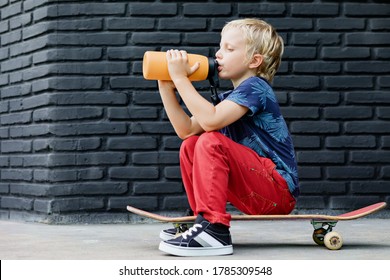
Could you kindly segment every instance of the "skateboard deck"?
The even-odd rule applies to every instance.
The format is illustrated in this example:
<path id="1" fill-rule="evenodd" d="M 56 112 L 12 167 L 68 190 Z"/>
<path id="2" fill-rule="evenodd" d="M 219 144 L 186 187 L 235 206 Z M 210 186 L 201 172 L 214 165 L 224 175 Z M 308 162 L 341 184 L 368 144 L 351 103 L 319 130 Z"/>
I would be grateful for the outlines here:
<path id="1" fill-rule="evenodd" d="M 353 220 L 372 214 L 386 207 L 386 202 L 380 202 L 353 211 L 338 215 L 307 214 L 271 215 L 232 215 L 230 220 L 237 221 L 266 220 L 310 220 L 314 228 L 313 237 L 314 242 L 319 245 L 325 245 L 328 249 L 335 250 L 340 249 L 343 245 L 341 235 L 333 231 L 333 227 L 335 227 L 338 221 Z M 196 216 L 191 216 L 171 217 L 165 216 L 139 209 L 129 205 L 126 209 L 130 212 L 144 217 L 153 219 L 162 222 L 169 222 L 174 223 L 174 226 L 179 230 L 182 224 L 194 223 Z"/>

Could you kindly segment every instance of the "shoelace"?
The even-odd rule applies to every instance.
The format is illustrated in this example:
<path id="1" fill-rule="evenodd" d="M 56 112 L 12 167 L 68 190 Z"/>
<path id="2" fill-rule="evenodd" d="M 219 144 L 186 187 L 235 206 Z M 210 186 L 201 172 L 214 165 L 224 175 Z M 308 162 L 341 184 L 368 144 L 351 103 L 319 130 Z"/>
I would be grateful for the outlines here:
<path id="1" fill-rule="evenodd" d="M 193 231 L 194 232 L 196 232 L 199 230 L 196 228 L 202 228 L 202 225 L 200 224 L 195 224 L 190 228 L 187 231 L 181 235 L 184 238 L 182 239 L 187 239 L 188 236 L 192 236 Z"/>

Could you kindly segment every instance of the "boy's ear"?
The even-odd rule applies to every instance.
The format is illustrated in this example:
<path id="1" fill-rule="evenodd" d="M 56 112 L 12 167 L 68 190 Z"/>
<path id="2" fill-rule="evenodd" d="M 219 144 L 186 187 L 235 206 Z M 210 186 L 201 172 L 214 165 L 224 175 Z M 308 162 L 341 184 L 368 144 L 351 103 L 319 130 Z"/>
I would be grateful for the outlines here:
<path id="1" fill-rule="evenodd" d="M 263 56 L 260 54 L 255 54 L 252 59 L 251 63 L 249 64 L 249 68 L 257 68 L 262 64 L 263 60 Z"/>

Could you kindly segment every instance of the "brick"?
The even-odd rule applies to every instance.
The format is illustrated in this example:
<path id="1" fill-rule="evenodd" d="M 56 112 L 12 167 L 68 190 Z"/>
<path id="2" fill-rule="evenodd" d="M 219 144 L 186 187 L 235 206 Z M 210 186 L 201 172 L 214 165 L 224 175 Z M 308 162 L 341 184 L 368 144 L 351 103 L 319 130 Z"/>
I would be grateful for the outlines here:
<path id="1" fill-rule="evenodd" d="M 386 181 L 370 182 L 359 181 L 357 182 L 352 182 L 351 185 L 351 192 L 354 194 L 385 194 L 389 192 L 390 187 L 390 183 Z"/>
<path id="2" fill-rule="evenodd" d="M 321 57 L 324 59 L 336 60 L 355 59 L 369 59 L 371 55 L 370 53 L 370 49 L 365 47 L 346 47 L 342 48 L 338 47 L 325 47 L 321 48 Z"/>
<path id="3" fill-rule="evenodd" d="M 390 72 L 390 68 L 389 63 L 377 61 L 371 61 L 367 62 L 345 62 L 345 69 L 346 73 L 381 73 L 385 74 Z"/>
<path id="4" fill-rule="evenodd" d="M 340 35 L 339 33 L 320 33 L 310 32 L 307 32 L 303 33 L 294 33 L 292 36 L 292 43 L 295 45 L 325 45 L 323 46 L 332 45 L 339 45 L 341 40 Z"/>
<path id="5" fill-rule="evenodd" d="M 115 3 L 115 5 L 108 3 L 90 3 L 86 4 L 80 3 L 68 3 L 66 4 L 60 4 L 52 7 L 57 9 L 57 16 L 61 17 L 62 16 L 68 16 L 91 15 L 119 15 L 125 12 L 126 5 L 123 3 Z"/>
<path id="6" fill-rule="evenodd" d="M 322 121 L 323 122 L 313 121 L 292 121 L 290 125 L 290 129 L 292 133 L 302 133 L 306 134 L 307 133 L 326 134 L 337 133 L 340 131 L 339 124 L 338 122 Z"/>
<path id="7" fill-rule="evenodd" d="M 325 205 L 325 200 L 323 196 L 306 196 L 308 197 L 303 197 L 298 200 L 296 206 L 297 209 L 322 209 L 326 208 Z"/>
<path id="8" fill-rule="evenodd" d="M 381 105 L 382 104 L 386 104 L 386 103 L 390 104 L 390 96 L 387 92 L 375 91 L 374 92 L 370 91 L 366 91 L 362 92 L 361 91 L 357 92 L 347 92 L 345 96 L 345 100 L 347 104 L 363 104 L 365 105 L 370 104 L 372 105 L 377 104 Z"/>
<path id="9" fill-rule="evenodd" d="M 381 148 L 390 148 L 390 136 L 382 136 L 381 139 Z"/>
<path id="10" fill-rule="evenodd" d="M 286 31 L 295 30 L 312 30 L 313 28 L 313 22 L 311 19 L 299 18 L 284 18 L 274 19 L 270 18 L 272 19 L 267 20 L 274 28 L 278 30 L 278 32 L 286 30 Z"/>
<path id="11" fill-rule="evenodd" d="M 170 18 L 163 18 L 158 21 L 158 29 L 161 30 L 182 30 L 197 31 L 206 30 L 207 28 L 207 20 L 204 18 L 178 18 L 177 20 L 173 20 Z"/>
<path id="12" fill-rule="evenodd" d="M 116 77 L 110 79 L 110 87 L 113 89 L 149 89 L 156 88 L 156 82 L 143 79 L 143 77 L 130 77 L 132 78 L 126 77 Z"/>
<path id="13" fill-rule="evenodd" d="M 345 126 L 345 129 L 346 133 L 351 134 L 362 133 L 377 134 L 390 133 L 390 127 L 386 121 L 358 121 L 354 122 L 346 122 L 344 126 Z"/>
<path id="14" fill-rule="evenodd" d="M 9 192 L 9 184 L 1 183 L 0 184 L 0 194 L 8 194 Z"/>
<path id="15" fill-rule="evenodd" d="M 6 114 L 2 115 L 1 120 L 1 125 L 23 124 L 30 123 L 32 119 L 31 117 L 32 113 L 28 111 L 27 112 L 15 113 L 10 114 Z"/>
<path id="16" fill-rule="evenodd" d="M 326 138 L 325 145 L 328 148 L 361 148 L 359 149 L 375 148 L 376 146 L 376 140 L 375 136 L 371 136 L 367 135 L 368 136 L 331 136 Z"/>
<path id="17" fill-rule="evenodd" d="M 107 52 L 108 58 L 113 59 L 117 59 L 121 60 L 132 59 L 132 60 L 139 59 L 141 60 L 143 58 L 145 51 L 150 50 L 150 48 L 144 47 L 136 47 L 132 46 L 128 47 L 127 46 L 125 47 L 108 47 Z"/>
<path id="18" fill-rule="evenodd" d="M 326 168 L 327 174 L 327 178 L 330 179 L 371 179 L 375 176 L 375 171 L 374 167 L 368 166 L 358 166 L 360 167 L 354 166 L 345 167 L 341 166 L 336 166 L 338 167 L 328 167 Z"/>
<path id="19" fill-rule="evenodd" d="M 137 152 L 132 154 L 132 162 L 135 164 L 147 165 L 156 164 L 179 164 L 179 156 L 177 152 Z"/>
<path id="20" fill-rule="evenodd" d="M 293 63 L 293 71 L 296 73 L 301 73 L 305 74 L 314 73 L 322 73 L 324 74 L 333 73 L 333 74 L 342 72 L 341 71 L 341 64 L 337 62 L 297 62 Z"/>
<path id="21" fill-rule="evenodd" d="M 210 16 L 223 16 L 230 15 L 232 8 L 230 4 L 216 3 L 209 4 L 207 5 L 195 3 L 186 3 L 184 4 L 183 5 L 183 14 L 186 16 L 198 16 L 200 15 L 205 16 L 209 15 Z"/>
<path id="22" fill-rule="evenodd" d="M 379 119 L 390 119 L 390 108 L 386 107 L 380 107 L 378 108 L 377 109 L 377 115 Z"/>
<path id="23" fill-rule="evenodd" d="M 142 133 L 155 134 L 169 134 L 174 133 L 174 130 L 170 122 L 156 122 L 152 123 L 142 122 L 135 122 L 131 124 L 131 128 L 130 129 L 132 133 L 136 133 L 138 134 Z"/>
<path id="24" fill-rule="evenodd" d="M 374 51 L 374 58 L 383 59 L 389 59 L 390 57 L 390 50 L 387 48 L 375 48 Z"/>
<path id="25" fill-rule="evenodd" d="M 8 141 L 2 141 L 1 144 L 1 153 L 11 153 L 20 152 L 24 153 L 31 152 L 31 146 L 32 141 L 30 140 L 10 140 Z"/>
<path id="26" fill-rule="evenodd" d="M 21 137 L 44 136 L 49 134 L 50 132 L 50 126 L 46 124 L 42 124 L 38 125 L 27 125 L 11 126 L 9 130 L 9 135 L 12 137 Z"/>
<path id="27" fill-rule="evenodd" d="M 298 169 L 299 178 L 302 179 L 310 179 L 308 180 L 321 179 L 322 177 L 321 167 L 305 166 L 299 166 Z"/>
<path id="28" fill-rule="evenodd" d="M 32 179 L 32 170 L 25 169 L 27 170 L 21 169 L 2 169 L 0 172 L 1 178 L 2 180 L 17 181 L 31 181 Z"/>
<path id="29" fill-rule="evenodd" d="M 390 88 L 390 78 L 388 77 L 379 77 L 378 79 L 378 83 L 381 88 Z"/>
<path id="30" fill-rule="evenodd" d="M 87 90 L 100 89 L 102 86 L 102 77 L 84 77 L 80 78 L 66 77 L 62 77 L 60 78 L 52 78 L 42 79 L 38 81 L 34 81 L 32 84 L 32 92 L 38 92 L 50 90 L 76 90 L 80 89 L 83 90 Z"/>
<path id="31" fill-rule="evenodd" d="M 329 202 L 331 208 L 334 209 L 358 209 L 374 203 L 376 203 L 380 200 L 378 196 L 369 195 L 367 196 L 340 196 L 332 197 Z"/>
<path id="32" fill-rule="evenodd" d="M 110 139 L 108 139 L 108 144 L 107 142 L 108 149 L 113 150 L 149 150 L 158 148 L 157 143 L 158 145 L 157 140 L 155 137 L 143 136 L 132 136 L 130 137 L 110 137 Z"/>
<path id="33" fill-rule="evenodd" d="M 339 103 L 340 101 L 340 95 L 339 93 L 327 92 L 319 92 L 314 94 L 311 92 L 307 93 L 303 92 L 299 92 L 301 93 L 291 93 L 291 100 L 292 104 L 297 105 L 313 104 L 324 105 L 335 105 Z"/>
<path id="34" fill-rule="evenodd" d="M 72 31 L 70 30 L 79 31 L 84 31 L 101 30 L 103 27 L 103 20 L 101 19 L 81 19 L 79 20 L 73 19 L 71 20 L 57 20 L 56 23 L 56 30 L 59 31 Z"/>
<path id="35" fill-rule="evenodd" d="M 389 179 L 390 177 L 390 166 L 383 166 L 381 169 L 380 174 L 380 178 L 385 179 Z"/>
<path id="36" fill-rule="evenodd" d="M 298 163 L 318 163 L 316 164 L 325 163 L 334 163 L 332 164 L 340 163 L 344 163 L 345 161 L 345 157 L 344 152 L 320 151 L 321 152 L 313 151 L 300 151 L 298 152 L 297 153 L 297 159 Z"/>
<path id="37" fill-rule="evenodd" d="M 276 76 L 274 80 L 273 85 L 276 89 L 281 89 L 285 90 L 290 89 L 311 90 L 318 89 L 320 85 L 320 82 L 319 77 L 313 76 Z"/>
<path id="38" fill-rule="evenodd" d="M 164 177 L 167 179 L 181 179 L 181 174 L 180 167 L 178 166 L 169 166 L 164 168 Z"/>
<path id="39" fill-rule="evenodd" d="M 109 119 L 115 120 L 132 119 L 156 119 L 158 116 L 158 112 L 157 108 L 151 107 L 139 107 L 133 106 L 131 110 L 127 108 L 110 108 L 108 112 L 108 115 Z"/>
<path id="40" fill-rule="evenodd" d="M 90 166 L 99 165 L 97 166 L 108 165 L 116 165 L 120 164 L 121 165 L 125 163 L 126 159 L 126 153 L 118 152 L 98 152 L 96 153 L 83 153 L 76 156 L 76 165 Z"/>
<path id="41" fill-rule="evenodd" d="M 322 147 L 321 146 L 321 140 L 319 136 L 310 136 L 292 135 L 292 138 L 294 145 L 295 148 L 310 148 L 314 149 Z"/>
<path id="42" fill-rule="evenodd" d="M 177 4 L 173 3 L 131 3 L 129 8 L 130 12 L 130 15 L 134 16 L 155 15 L 163 16 L 175 15 L 177 12 Z"/>
<path id="43" fill-rule="evenodd" d="M 88 135 L 111 134 L 125 134 L 127 130 L 126 124 L 120 123 L 83 123 L 75 125 L 71 124 L 57 124 L 50 127 L 50 132 L 55 135 L 60 136 L 83 135 Z"/>
<path id="44" fill-rule="evenodd" d="M 373 111 L 371 107 L 363 106 L 341 106 L 337 107 L 334 107 L 324 108 L 324 115 L 325 119 L 336 119 L 340 120 L 349 119 L 367 119 L 372 118 L 373 114 Z"/>
<path id="45" fill-rule="evenodd" d="M 115 179 L 157 179 L 159 176 L 159 171 L 157 167 L 113 167 L 109 169 L 109 177 Z"/>
<path id="46" fill-rule="evenodd" d="M 35 170 L 33 175 L 36 182 L 63 182 L 70 181 L 70 182 L 78 180 L 77 175 L 77 171 L 75 170 Z"/>
<path id="47" fill-rule="evenodd" d="M 134 44 L 179 44 L 181 40 L 180 35 L 179 33 L 167 32 L 137 32 L 132 35 L 131 40 Z"/>
<path id="48" fill-rule="evenodd" d="M 14 3 L 16 4 L 12 4 L 4 8 L 4 7 L 2 8 L 1 15 L 1 19 L 3 20 L 9 18 L 13 16 L 21 13 L 22 11 L 22 3 Z"/>
<path id="49" fill-rule="evenodd" d="M 388 33 L 383 32 L 369 33 L 362 32 L 359 32 L 355 33 L 345 34 L 346 45 L 349 46 L 353 46 L 357 45 L 360 46 L 381 45 L 388 45 L 390 42 L 390 34 Z"/>
<path id="50" fill-rule="evenodd" d="M 381 16 L 381 15 L 385 16 L 389 14 L 390 12 L 389 6 L 385 4 L 376 4 L 368 3 L 370 4 L 364 3 L 365 4 L 355 3 L 346 3 L 344 9 L 344 14 L 348 16 Z"/>
<path id="51" fill-rule="evenodd" d="M 91 104 L 99 105 L 97 104 L 104 105 L 122 105 L 128 103 L 128 98 L 126 94 L 122 93 L 109 91 L 108 90 L 103 92 L 99 91 L 82 91 L 62 92 L 58 92 L 54 95 L 50 95 L 50 101 L 55 104 L 60 105 L 93 105 Z"/>
<path id="52" fill-rule="evenodd" d="M 33 121 L 54 121 L 71 120 L 90 119 L 102 117 L 103 113 L 103 109 L 95 107 L 83 108 L 47 108 L 43 109 L 35 110 L 33 114 Z"/>
<path id="53" fill-rule="evenodd" d="M 267 15 L 273 15 L 277 16 L 284 15 L 287 11 L 286 5 L 283 3 L 279 3 L 273 4 L 263 3 L 260 5 L 254 5 L 251 3 L 238 3 L 238 13 L 239 15 L 250 16 L 257 16 L 260 14 L 264 16 Z"/>
<path id="54" fill-rule="evenodd" d="M 369 21 L 369 25 L 373 31 L 385 31 L 390 29 L 390 20 L 388 19 L 370 19 Z"/>
<path id="55" fill-rule="evenodd" d="M 390 152 L 382 151 L 352 151 L 351 154 L 351 162 L 354 163 L 389 163 L 390 161 Z"/>
<path id="56" fill-rule="evenodd" d="M 56 34 L 56 38 L 52 37 L 50 38 L 59 45 L 76 46 L 110 46 L 125 45 L 127 40 L 127 34 L 123 32 L 102 32 L 98 33 L 87 33 L 82 35 L 84 36 L 80 36 L 76 33 L 64 34 Z"/>
<path id="57" fill-rule="evenodd" d="M 148 210 L 152 211 L 157 209 L 158 205 L 158 201 L 156 196 L 126 196 L 124 197 L 111 197 L 109 200 L 108 205 L 109 209 L 125 209 L 127 205 L 129 205 L 146 210 Z"/>
<path id="58" fill-rule="evenodd" d="M 290 46 L 285 46 L 284 54 L 282 59 L 285 60 L 293 60 L 293 61 L 297 59 L 313 59 L 316 57 L 317 51 L 315 47 L 308 47 Z"/>
<path id="59" fill-rule="evenodd" d="M 331 30 L 329 31 L 336 30 L 354 30 L 352 31 L 360 30 L 364 30 L 365 26 L 366 26 L 365 21 L 364 19 L 357 19 L 337 18 L 333 18 L 331 19 L 318 19 L 317 23 L 318 25 L 318 30 L 324 31 Z"/>
<path id="60" fill-rule="evenodd" d="M 169 150 L 173 149 L 174 150 L 178 150 L 180 147 L 182 143 L 182 140 L 176 136 L 170 136 L 166 137 L 163 137 L 163 144 L 164 150 Z"/>
<path id="61" fill-rule="evenodd" d="M 319 117 L 319 112 L 318 108 L 310 107 L 287 107 L 285 108 L 281 108 L 282 115 L 283 115 L 286 120 L 303 119 L 318 119 Z"/>
<path id="62" fill-rule="evenodd" d="M 33 199 L 29 198 L 13 197 L 9 196 L 5 197 L 2 197 L 1 202 L 1 207 L 4 208 L 12 209 L 27 210 L 32 210 L 33 204 Z"/>
<path id="63" fill-rule="evenodd" d="M 341 194 L 345 194 L 347 191 L 346 183 L 342 182 L 325 182 L 307 181 L 309 182 L 304 182 L 300 184 L 300 186 L 301 194 L 316 195 L 324 195 L 335 194 L 339 195 Z"/>
<path id="64" fill-rule="evenodd" d="M 186 196 L 165 196 L 163 200 L 163 208 L 166 209 L 170 210 L 185 209 L 189 208 L 188 200 Z"/>
<path id="65" fill-rule="evenodd" d="M 182 193 L 184 190 L 183 186 L 181 182 L 138 182 L 134 184 L 134 194 L 136 195 L 161 194 Z"/>
<path id="66" fill-rule="evenodd" d="M 87 49 L 80 48 L 64 49 L 46 50 L 34 53 L 33 58 L 34 63 L 52 62 L 59 61 L 73 61 L 96 60 L 102 58 L 102 49 L 98 47 L 92 47 Z"/>
<path id="67" fill-rule="evenodd" d="M 369 76 L 358 76 L 360 77 L 355 76 L 351 77 L 352 76 L 338 76 L 336 77 L 325 77 L 324 80 L 325 87 L 326 89 L 335 90 L 358 89 L 371 89 L 374 85 L 373 81 L 373 77 Z"/>
<path id="68" fill-rule="evenodd" d="M 306 3 L 302 4 L 294 3 L 291 7 L 291 14 L 294 16 L 334 16 L 338 15 L 339 11 L 339 6 L 340 5 L 331 3 L 327 4 L 322 3 L 320 4 L 312 4 Z"/>
<path id="69" fill-rule="evenodd" d="M 59 199 L 59 198 L 53 201 L 52 200 L 51 207 L 53 212 L 60 212 L 58 213 L 65 212 L 73 211 L 88 210 L 103 209 L 104 205 L 104 202 L 102 198 L 95 198 L 97 197 L 91 198 L 84 197 L 80 198 L 65 198 Z"/>

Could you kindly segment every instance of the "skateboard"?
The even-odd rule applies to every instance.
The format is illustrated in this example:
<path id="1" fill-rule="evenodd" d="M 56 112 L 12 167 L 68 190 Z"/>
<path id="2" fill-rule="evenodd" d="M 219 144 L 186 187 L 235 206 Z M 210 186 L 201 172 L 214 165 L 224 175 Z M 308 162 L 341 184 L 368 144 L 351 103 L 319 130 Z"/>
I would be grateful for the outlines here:
<path id="1" fill-rule="evenodd" d="M 386 207 L 386 202 L 380 202 L 353 211 L 338 215 L 305 214 L 273 215 L 232 215 L 230 220 L 237 221 L 268 220 L 310 220 L 314 230 L 312 237 L 314 242 L 331 250 L 337 250 L 341 248 L 343 244 L 343 240 L 340 234 L 332 230 L 334 229 L 338 221 L 353 220 L 372 214 Z M 168 222 L 173 223 L 178 233 L 182 232 L 192 224 L 194 223 L 196 216 L 169 217 L 145 211 L 131 206 L 127 206 L 127 210 L 132 213 L 148 218 L 150 218 L 162 222 Z"/>

